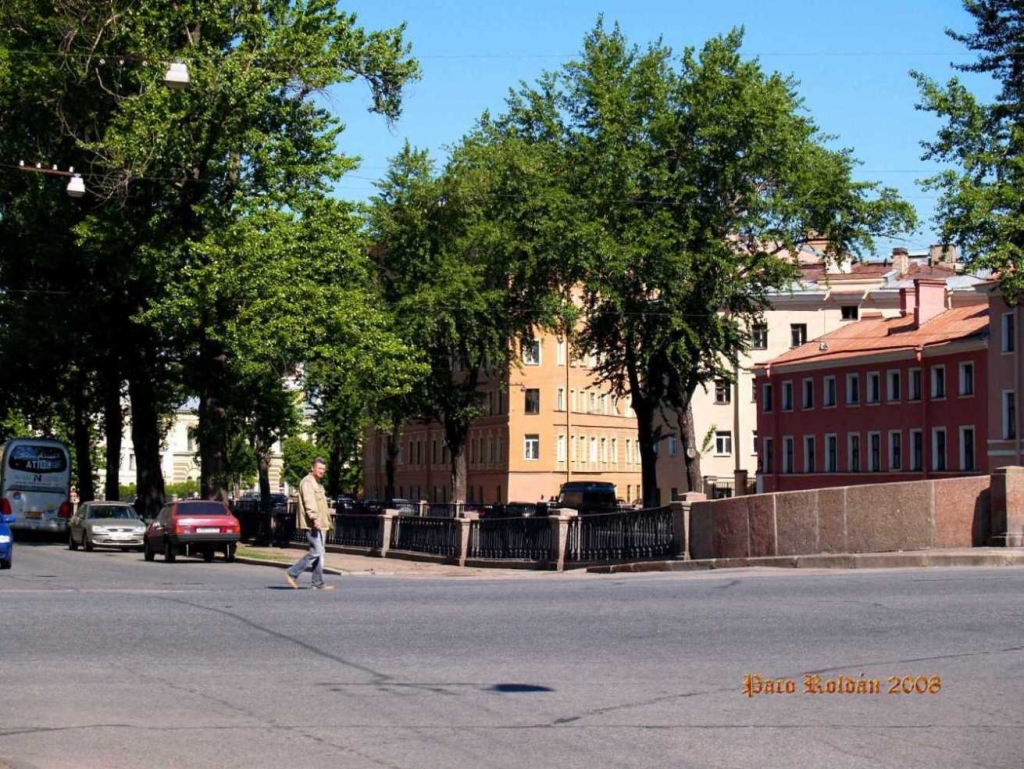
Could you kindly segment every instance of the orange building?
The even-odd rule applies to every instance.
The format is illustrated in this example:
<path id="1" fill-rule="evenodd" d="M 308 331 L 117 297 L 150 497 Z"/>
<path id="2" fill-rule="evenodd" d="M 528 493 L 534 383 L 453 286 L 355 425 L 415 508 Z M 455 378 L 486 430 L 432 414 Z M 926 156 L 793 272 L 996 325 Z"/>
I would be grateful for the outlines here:
<path id="1" fill-rule="evenodd" d="M 573 360 L 568 344 L 552 335 L 539 334 L 534 341 L 524 343 L 521 366 L 509 369 L 507 389 L 501 385 L 503 377 L 482 375 L 480 388 L 484 398 L 484 415 L 472 424 L 467 445 L 467 500 L 485 504 L 547 500 L 557 494 L 562 483 L 571 480 L 595 480 L 615 483 L 618 497 L 629 502 L 640 498 L 640 459 L 636 444 L 636 417 L 629 405 L 595 384 L 589 361 Z M 440 423 L 418 423 L 405 426 L 395 476 L 395 492 L 398 497 L 431 502 L 445 502 L 451 499 L 450 464 Z M 385 496 L 386 434 L 371 429 L 367 434 L 363 459 L 364 487 L 367 499 Z"/>

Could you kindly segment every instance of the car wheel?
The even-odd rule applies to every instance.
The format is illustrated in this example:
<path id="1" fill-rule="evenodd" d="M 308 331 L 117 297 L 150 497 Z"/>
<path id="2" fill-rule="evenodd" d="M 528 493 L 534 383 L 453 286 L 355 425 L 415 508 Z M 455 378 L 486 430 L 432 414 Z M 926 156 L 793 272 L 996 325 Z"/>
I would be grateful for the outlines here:
<path id="1" fill-rule="evenodd" d="M 90 539 L 87 530 L 83 534 L 83 547 L 86 552 L 91 552 L 94 550 L 94 546 Z"/>
<path id="2" fill-rule="evenodd" d="M 164 556 L 165 562 L 171 563 L 175 562 L 176 558 L 176 552 L 174 546 L 167 540 L 165 540 L 164 547 Z"/>
<path id="3" fill-rule="evenodd" d="M 145 561 L 154 561 L 155 557 L 155 553 L 151 547 L 148 538 L 144 542 L 143 550 L 144 556 Z"/>
<path id="4" fill-rule="evenodd" d="M 8 559 L 6 560 L 0 561 L 0 569 L 4 570 L 12 568 L 12 559 Z"/>
<path id="5" fill-rule="evenodd" d="M 69 529 L 69 533 L 68 544 L 69 550 L 77 551 L 78 545 L 74 539 L 73 533 Z"/>
<path id="6" fill-rule="evenodd" d="M 205 562 L 212 562 L 215 555 L 215 551 L 210 549 L 202 551 L 202 557 Z"/>
<path id="7" fill-rule="evenodd" d="M 230 563 L 236 561 L 236 552 L 237 548 L 236 544 L 232 543 L 225 546 L 225 561 Z"/>

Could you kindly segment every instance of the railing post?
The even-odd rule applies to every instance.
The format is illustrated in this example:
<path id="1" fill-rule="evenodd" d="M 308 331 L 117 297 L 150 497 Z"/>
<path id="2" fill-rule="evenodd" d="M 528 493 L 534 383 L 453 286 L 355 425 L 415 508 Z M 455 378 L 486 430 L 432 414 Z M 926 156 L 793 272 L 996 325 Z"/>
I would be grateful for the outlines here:
<path id="1" fill-rule="evenodd" d="M 395 518 L 399 516 L 399 511 L 394 509 L 387 509 L 385 512 L 379 515 L 380 525 L 379 529 L 381 538 L 378 554 L 381 558 L 386 558 L 392 536 Z"/>
<path id="2" fill-rule="evenodd" d="M 707 500 L 706 494 L 695 492 L 687 492 L 682 495 L 682 501 L 672 502 L 673 516 L 673 544 L 678 546 L 677 552 L 685 560 L 690 560 L 691 556 L 690 549 L 690 525 L 691 507 L 694 502 Z"/>
<path id="3" fill-rule="evenodd" d="M 578 517 L 578 511 L 566 508 L 557 508 L 550 511 L 549 516 L 552 528 L 551 532 L 552 548 L 556 558 L 555 567 L 557 571 L 564 571 L 568 553 L 568 528 L 571 520 Z"/>
<path id="4" fill-rule="evenodd" d="M 479 519 L 479 513 L 468 511 L 463 511 L 456 519 L 458 529 L 457 532 L 457 550 L 456 554 L 457 562 L 460 567 L 465 567 L 469 549 L 469 541 L 471 530 L 471 522 Z"/>

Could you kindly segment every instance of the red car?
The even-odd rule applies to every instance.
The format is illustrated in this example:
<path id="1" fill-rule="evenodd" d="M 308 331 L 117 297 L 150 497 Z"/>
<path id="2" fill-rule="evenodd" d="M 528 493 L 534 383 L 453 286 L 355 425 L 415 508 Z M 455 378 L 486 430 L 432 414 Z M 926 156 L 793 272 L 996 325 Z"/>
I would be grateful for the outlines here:
<path id="1" fill-rule="evenodd" d="M 144 556 L 146 561 L 153 561 L 157 552 L 163 553 L 166 562 L 174 562 L 178 554 L 189 555 L 200 554 L 206 562 L 212 561 L 217 551 L 222 551 L 227 562 L 234 561 L 240 534 L 240 524 L 225 503 L 209 500 L 189 500 L 170 503 L 164 506 L 157 518 L 150 523 L 144 535 Z"/>

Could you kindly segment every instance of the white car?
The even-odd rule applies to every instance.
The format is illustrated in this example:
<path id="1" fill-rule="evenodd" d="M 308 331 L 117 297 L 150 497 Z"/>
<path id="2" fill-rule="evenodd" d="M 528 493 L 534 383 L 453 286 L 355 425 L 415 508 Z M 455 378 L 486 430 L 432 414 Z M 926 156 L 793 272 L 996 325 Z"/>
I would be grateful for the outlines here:
<path id="1" fill-rule="evenodd" d="M 68 545 L 70 550 L 77 550 L 80 544 L 86 551 L 92 551 L 96 547 L 110 547 L 122 549 L 142 549 L 145 526 L 130 503 L 122 502 L 104 502 L 94 501 L 81 504 L 69 523 L 69 534 Z"/>

